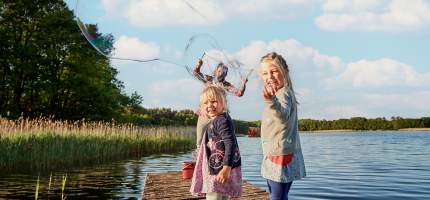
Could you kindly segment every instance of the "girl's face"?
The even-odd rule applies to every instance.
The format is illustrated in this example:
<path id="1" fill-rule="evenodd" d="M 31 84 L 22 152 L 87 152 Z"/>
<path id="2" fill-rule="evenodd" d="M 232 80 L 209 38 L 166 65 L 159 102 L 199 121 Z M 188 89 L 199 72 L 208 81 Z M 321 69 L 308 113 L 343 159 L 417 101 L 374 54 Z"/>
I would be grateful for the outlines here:
<path id="1" fill-rule="evenodd" d="M 278 90 L 284 86 L 285 80 L 283 76 L 282 71 L 276 66 L 270 63 L 264 62 L 261 65 L 261 77 L 265 85 L 265 86 L 269 86 L 277 91 Z"/>
<path id="2" fill-rule="evenodd" d="M 224 106 L 222 102 L 217 100 L 206 100 L 203 105 L 203 109 L 206 114 L 209 118 L 213 118 L 217 116 L 223 112 L 224 108 Z"/>
<path id="3" fill-rule="evenodd" d="M 217 68 L 215 73 L 216 77 L 218 77 L 222 75 L 222 67 L 219 67 Z"/>

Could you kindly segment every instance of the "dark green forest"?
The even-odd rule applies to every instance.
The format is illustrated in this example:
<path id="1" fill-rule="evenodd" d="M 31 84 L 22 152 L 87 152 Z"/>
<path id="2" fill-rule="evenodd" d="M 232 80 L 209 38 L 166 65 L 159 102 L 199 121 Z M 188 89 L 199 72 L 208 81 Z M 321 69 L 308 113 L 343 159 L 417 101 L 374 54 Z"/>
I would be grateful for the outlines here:
<path id="1" fill-rule="evenodd" d="M 160 108 L 148 109 L 141 106 L 144 98 L 135 92 L 131 96 L 125 93 L 123 83 L 116 78 L 118 71 L 112 67 L 110 60 L 100 54 L 89 44 L 81 33 L 72 12 L 62 0 L 0 0 L 0 116 L 8 119 L 44 117 L 48 116 L 56 119 L 73 120 L 79 120 L 84 119 L 92 121 L 98 120 L 137 124 L 142 126 L 153 125 L 172 125 L 187 126 L 196 124 L 197 117 L 192 110 L 177 111 L 166 108 Z M 340 129 L 365 130 L 396 130 L 402 128 L 415 128 L 430 127 L 430 118 L 410 119 L 404 119 L 400 117 L 394 117 L 389 120 L 384 118 L 368 119 L 359 117 L 348 119 L 330 120 L 320 120 L 304 119 L 300 120 L 300 130 L 306 131 Z M 112 35 L 98 32 L 97 25 L 90 25 L 90 32 L 103 38 L 105 44 L 112 52 L 114 39 Z M 235 120 L 237 131 L 244 134 L 249 126 L 260 126 L 259 122 L 250 122 Z"/>
<path id="2" fill-rule="evenodd" d="M 369 119 L 362 117 L 354 117 L 349 119 L 327 120 L 301 119 L 299 121 L 299 130 L 302 131 L 332 130 L 352 130 L 356 131 L 363 130 L 396 130 L 410 128 L 430 128 L 430 117 L 423 117 L 418 119 L 397 117 L 392 117 L 391 119 L 381 118 Z M 247 127 L 251 126 L 255 127 L 259 127 L 261 123 L 260 121 L 249 122 L 243 121 L 237 121 L 235 122 L 237 129 L 243 131 L 240 133 L 245 133 Z"/>
<path id="3" fill-rule="evenodd" d="M 109 120 L 119 118 L 124 109 L 138 103 L 141 97 L 137 95 L 127 96 L 124 92 L 124 87 L 121 81 L 116 78 L 118 71 L 111 66 L 109 60 L 92 49 L 82 35 L 76 23 L 72 12 L 62 0 L 22 0 L 18 1 L 0 1 L 0 68 L 0 105 L 1 115 L 10 118 L 24 117 L 53 116 L 60 119 L 78 119 L 85 118 L 91 120 Z M 109 43 L 111 50 L 114 37 L 110 35 L 103 35 L 104 40 Z M 99 34 L 95 24 L 90 31 Z"/>
<path id="4" fill-rule="evenodd" d="M 354 117 L 349 119 L 327 120 L 323 120 L 301 119 L 299 122 L 299 129 L 302 131 L 328 130 L 350 129 L 351 130 L 395 130 L 407 128 L 430 128 L 430 117 L 424 117 L 417 119 L 396 117 L 392 117 L 391 119 L 382 118 L 368 119 L 361 117 Z"/>

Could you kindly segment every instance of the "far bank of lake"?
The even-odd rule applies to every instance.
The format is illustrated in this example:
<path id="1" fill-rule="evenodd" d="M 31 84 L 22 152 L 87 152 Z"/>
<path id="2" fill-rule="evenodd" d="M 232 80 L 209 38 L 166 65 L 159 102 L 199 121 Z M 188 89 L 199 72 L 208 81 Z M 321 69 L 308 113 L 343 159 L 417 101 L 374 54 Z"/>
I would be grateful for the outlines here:
<path id="1" fill-rule="evenodd" d="M 414 131 L 430 131 L 430 128 L 404 128 L 406 129 L 390 130 L 359 130 L 345 129 L 327 130 L 323 130 L 305 131 L 299 131 L 305 133 L 311 132 L 310 133 L 314 132 L 329 133 L 347 132 L 376 132 L 391 131 L 389 132 L 396 131 L 409 131 L 407 132 Z"/>

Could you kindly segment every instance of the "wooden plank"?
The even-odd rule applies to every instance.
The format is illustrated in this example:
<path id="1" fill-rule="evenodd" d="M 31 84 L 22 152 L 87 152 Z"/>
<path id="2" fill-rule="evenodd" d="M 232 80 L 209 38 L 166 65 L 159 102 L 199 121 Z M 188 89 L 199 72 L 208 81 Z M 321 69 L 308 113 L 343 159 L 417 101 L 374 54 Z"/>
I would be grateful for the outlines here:
<path id="1" fill-rule="evenodd" d="M 205 199 L 205 197 L 196 197 L 191 195 L 189 191 L 191 183 L 191 179 L 183 180 L 181 172 L 167 172 L 165 173 L 151 173 L 146 175 L 144 185 L 144 191 L 142 195 L 142 200 L 163 199 L 173 199 L 177 200 L 194 199 Z M 233 198 L 234 200 L 257 199 L 261 199 L 263 200 L 268 199 L 268 194 L 266 191 L 255 186 L 244 180 L 243 185 L 243 193 L 242 197 L 238 198 Z"/>

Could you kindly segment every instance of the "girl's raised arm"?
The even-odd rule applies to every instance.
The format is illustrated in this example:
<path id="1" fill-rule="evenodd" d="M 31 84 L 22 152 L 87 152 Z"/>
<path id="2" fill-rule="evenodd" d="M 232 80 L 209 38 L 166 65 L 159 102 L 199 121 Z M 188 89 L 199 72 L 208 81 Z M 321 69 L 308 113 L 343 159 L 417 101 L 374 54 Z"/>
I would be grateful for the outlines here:
<path id="1" fill-rule="evenodd" d="M 246 79 L 242 84 L 241 88 L 239 89 L 235 87 L 235 86 L 230 83 L 226 81 L 225 84 L 226 86 L 225 87 L 228 92 L 233 94 L 238 97 L 239 97 L 243 96 L 246 89 L 246 84 L 248 81 L 248 79 Z"/>
<path id="2" fill-rule="evenodd" d="M 293 101 L 292 97 L 294 97 L 289 93 L 292 92 L 290 89 L 284 87 L 281 91 L 277 91 L 282 93 L 280 94 L 271 96 L 271 98 L 264 98 L 264 102 L 269 105 L 269 106 L 275 113 L 277 117 L 280 117 L 288 119 L 290 115 L 291 111 L 293 107 Z"/>
<path id="3" fill-rule="evenodd" d="M 212 77 L 207 75 L 204 75 L 200 70 L 203 63 L 202 59 L 199 59 L 197 63 L 196 64 L 195 68 L 193 72 L 193 74 L 196 78 L 205 83 L 212 80 Z"/>

